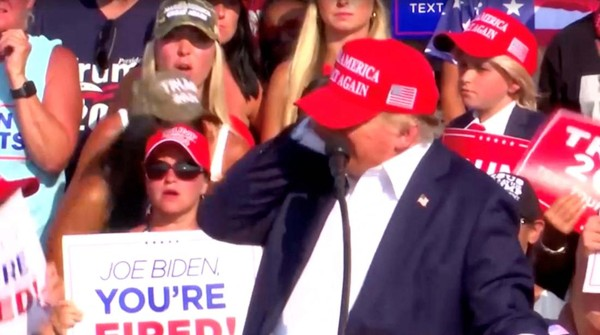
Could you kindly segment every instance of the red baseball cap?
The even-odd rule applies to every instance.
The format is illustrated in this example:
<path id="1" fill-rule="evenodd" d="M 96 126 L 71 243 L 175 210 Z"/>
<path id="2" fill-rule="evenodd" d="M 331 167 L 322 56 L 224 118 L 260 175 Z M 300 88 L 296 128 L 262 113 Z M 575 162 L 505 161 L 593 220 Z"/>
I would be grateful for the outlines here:
<path id="1" fill-rule="evenodd" d="M 296 105 L 317 123 L 329 129 L 341 129 L 353 127 L 368 121 L 382 112 L 416 115 L 432 115 L 436 110 L 439 94 L 437 89 L 433 70 L 423 54 L 414 48 L 394 39 L 379 40 L 368 38 L 354 40 L 345 44 L 338 56 L 330 75 L 329 81 L 326 85 L 311 92 L 297 101 Z"/>
<path id="2" fill-rule="evenodd" d="M 39 187 L 39 181 L 35 178 L 29 178 L 10 181 L 4 179 L 0 176 L 0 203 L 3 202 L 11 196 L 18 190 L 21 189 L 25 197 L 30 196 L 34 194 L 38 191 Z"/>
<path id="3" fill-rule="evenodd" d="M 210 157 L 208 141 L 203 135 L 191 127 L 182 124 L 169 128 L 159 130 L 149 138 L 146 144 L 145 155 L 145 161 L 149 157 L 156 148 L 165 143 L 175 143 L 182 147 L 198 165 L 206 169 L 210 169 Z"/>
<path id="4" fill-rule="evenodd" d="M 513 59 L 525 68 L 530 75 L 536 72 L 537 64 L 537 51 L 538 47 L 536 39 L 533 33 L 517 19 L 499 10 L 490 8 L 485 10 L 470 23 L 465 31 L 460 33 L 443 33 L 435 36 L 433 44 L 439 51 L 450 52 L 456 48 L 471 56 L 479 58 L 492 58 L 498 56 L 505 55 Z"/>

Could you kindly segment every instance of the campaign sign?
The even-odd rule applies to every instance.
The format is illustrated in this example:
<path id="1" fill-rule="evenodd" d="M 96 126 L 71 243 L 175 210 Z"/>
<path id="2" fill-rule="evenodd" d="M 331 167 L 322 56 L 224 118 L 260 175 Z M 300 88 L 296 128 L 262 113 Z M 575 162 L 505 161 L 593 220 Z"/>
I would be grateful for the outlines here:
<path id="1" fill-rule="evenodd" d="M 562 109 L 554 114 L 543 129 L 532 142 L 531 146 L 517 168 L 517 173 L 529 180 L 536 191 L 541 204 L 547 208 L 559 197 L 568 194 L 578 194 L 584 197 L 588 210 L 574 229 L 580 233 L 587 218 L 600 210 L 600 125 L 585 116 Z"/>
<path id="2" fill-rule="evenodd" d="M 446 0 L 393 0 L 392 13 L 393 36 L 396 38 L 408 38 L 412 37 L 425 38 L 431 37 L 435 30 L 444 8 Z"/>
<path id="3" fill-rule="evenodd" d="M 509 136 L 497 135 L 475 130 L 455 128 L 447 128 L 442 137 L 442 141 L 446 146 L 474 164 L 477 168 L 482 170 L 489 175 L 500 172 L 509 173 L 513 172 L 529 145 L 529 141 Z"/>
<path id="4" fill-rule="evenodd" d="M 43 319 L 40 314 L 43 297 L 42 292 L 44 288 L 46 275 L 46 263 L 42 248 L 35 230 L 35 222 L 30 213 L 27 201 L 23 196 L 22 192 L 18 191 L 0 203 L 0 334 L 29 334 L 35 332 L 40 325 Z"/>
<path id="5" fill-rule="evenodd" d="M 66 295 L 83 313 L 84 319 L 70 331 L 69 335 L 205 335 L 238 335 L 242 332 L 261 254 L 261 247 L 235 245 L 217 241 L 199 231 L 177 232 L 104 234 L 73 236 L 64 236 L 63 241 L 65 288 Z"/>

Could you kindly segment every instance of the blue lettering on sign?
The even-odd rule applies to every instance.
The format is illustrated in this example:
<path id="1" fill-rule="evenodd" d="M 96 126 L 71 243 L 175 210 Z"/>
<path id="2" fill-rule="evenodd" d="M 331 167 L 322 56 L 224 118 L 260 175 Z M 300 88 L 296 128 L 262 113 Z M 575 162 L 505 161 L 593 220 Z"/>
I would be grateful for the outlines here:
<path id="1" fill-rule="evenodd" d="M 14 108 L 0 107 L 0 157 L 16 157 L 20 158 L 25 156 L 24 151 L 25 148 L 22 137 L 18 129 L 18 126 L 13 112 Z"/>
<path id="2" fill-rule="evenodd" d="M 435 30 L 444 8 L 446 4 L 447 0 L 394 0 L 392 11 L 392 24 L 394 37 L 399 38 L 408 38 L 412 37 L 419 38 L 427 38 L 431 36 Z"/>

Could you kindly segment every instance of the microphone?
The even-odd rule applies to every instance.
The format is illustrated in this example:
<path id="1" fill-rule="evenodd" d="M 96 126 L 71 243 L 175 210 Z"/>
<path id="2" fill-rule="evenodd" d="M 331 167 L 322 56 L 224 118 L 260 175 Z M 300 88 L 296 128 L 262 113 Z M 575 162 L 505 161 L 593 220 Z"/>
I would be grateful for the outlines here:
<path id="1" fill-rule="evenodd" d="M 349 310 L 349 300 L 351 272 L 351 236 L 348 211 L 347 205 L 345 197 L 346 193 L 346 168 L 349 158 L 349 143 L 345 138 L 338 134 L 334 134 L 328 133 L 325 142 L 325 151 L 329 158 L 329 165 L 330 171 L 334 179 L 334 185 L 336 192 L 336 197 L 339 203 L 340 207 L 342 221 L 343 243 L 343 272 L 340 311 L 338 326 L 338 335 L 343 335 L 345 334 Z"/>
<path id="2" fill-rule="evenodd" d="M 327 156 L 329 156 L 329 168 L 334 180 L 336 192 L 336 196 L 340 201 L 340 198 L 345 199 L 346 187 L 346 168 L 349 158 L 349 143 L 345 138 L 338 134 L 328 134 L 328 135 L 325 141 L 325 151 Z"/>

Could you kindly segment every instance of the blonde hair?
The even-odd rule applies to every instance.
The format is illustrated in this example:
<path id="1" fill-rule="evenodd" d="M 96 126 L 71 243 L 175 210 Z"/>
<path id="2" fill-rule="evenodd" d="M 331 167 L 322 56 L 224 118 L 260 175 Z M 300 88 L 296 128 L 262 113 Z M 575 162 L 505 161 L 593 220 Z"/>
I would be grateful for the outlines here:
<path id="1" fill-rule="evenodd" d="M 303 23 L 289 67 L 289 73 L 287 99 L 285 105 L 282 117 L 283 126 L 286 126 L 296 121 L 297 117 L 297 109 L 294 103 L 301 96 L 304 89 L 317 73 L 321 70 L 318 63 L 323 51 L 322 45 L 323 41 L 321 35 L 324 33 L 319 29 L 320 23 L 320 19 L 316 3 L 317 0 L 312 0 L 308 5 Z M 380 0 L 374 0 L 374 9 L 368 36 L 377 39 L 387 39 L 390 35 L 390 31 L 387 11 Z"/>
<path id="2" fill-rule="evenodd" d="M 215 41 L 215 59 L 212 65 L 209 76 L 205 82 L 208 80 L 208 85 L 202 85 L 203 89 L 201 95 L 202 103 L 208 112 L 218 118 L 220 122 L 231 126 L 231 122 L 226 106 L 224 82 L 223 78 L 224 68 L 224 53 L 220 44 Z M 146 43 L 142 61 L 142 79 L 150 76 L 154 76 L 157 70 L 156 60 L 155 41 L 153 40 Z"/>
<path id="3" fill-rule="evenodd" d="M 524 67 L 516 61 L 508 56 L 503 55 L 491 58 L 489 61 L 495 68 L 505 75 L 512 81 L 519 86 L 519 90 L 515 93 L 513 97 L 519 107 L 535 111 L 537 109 L 537 100 L 538 96 L 536 86 L 534 80 Z"/>

